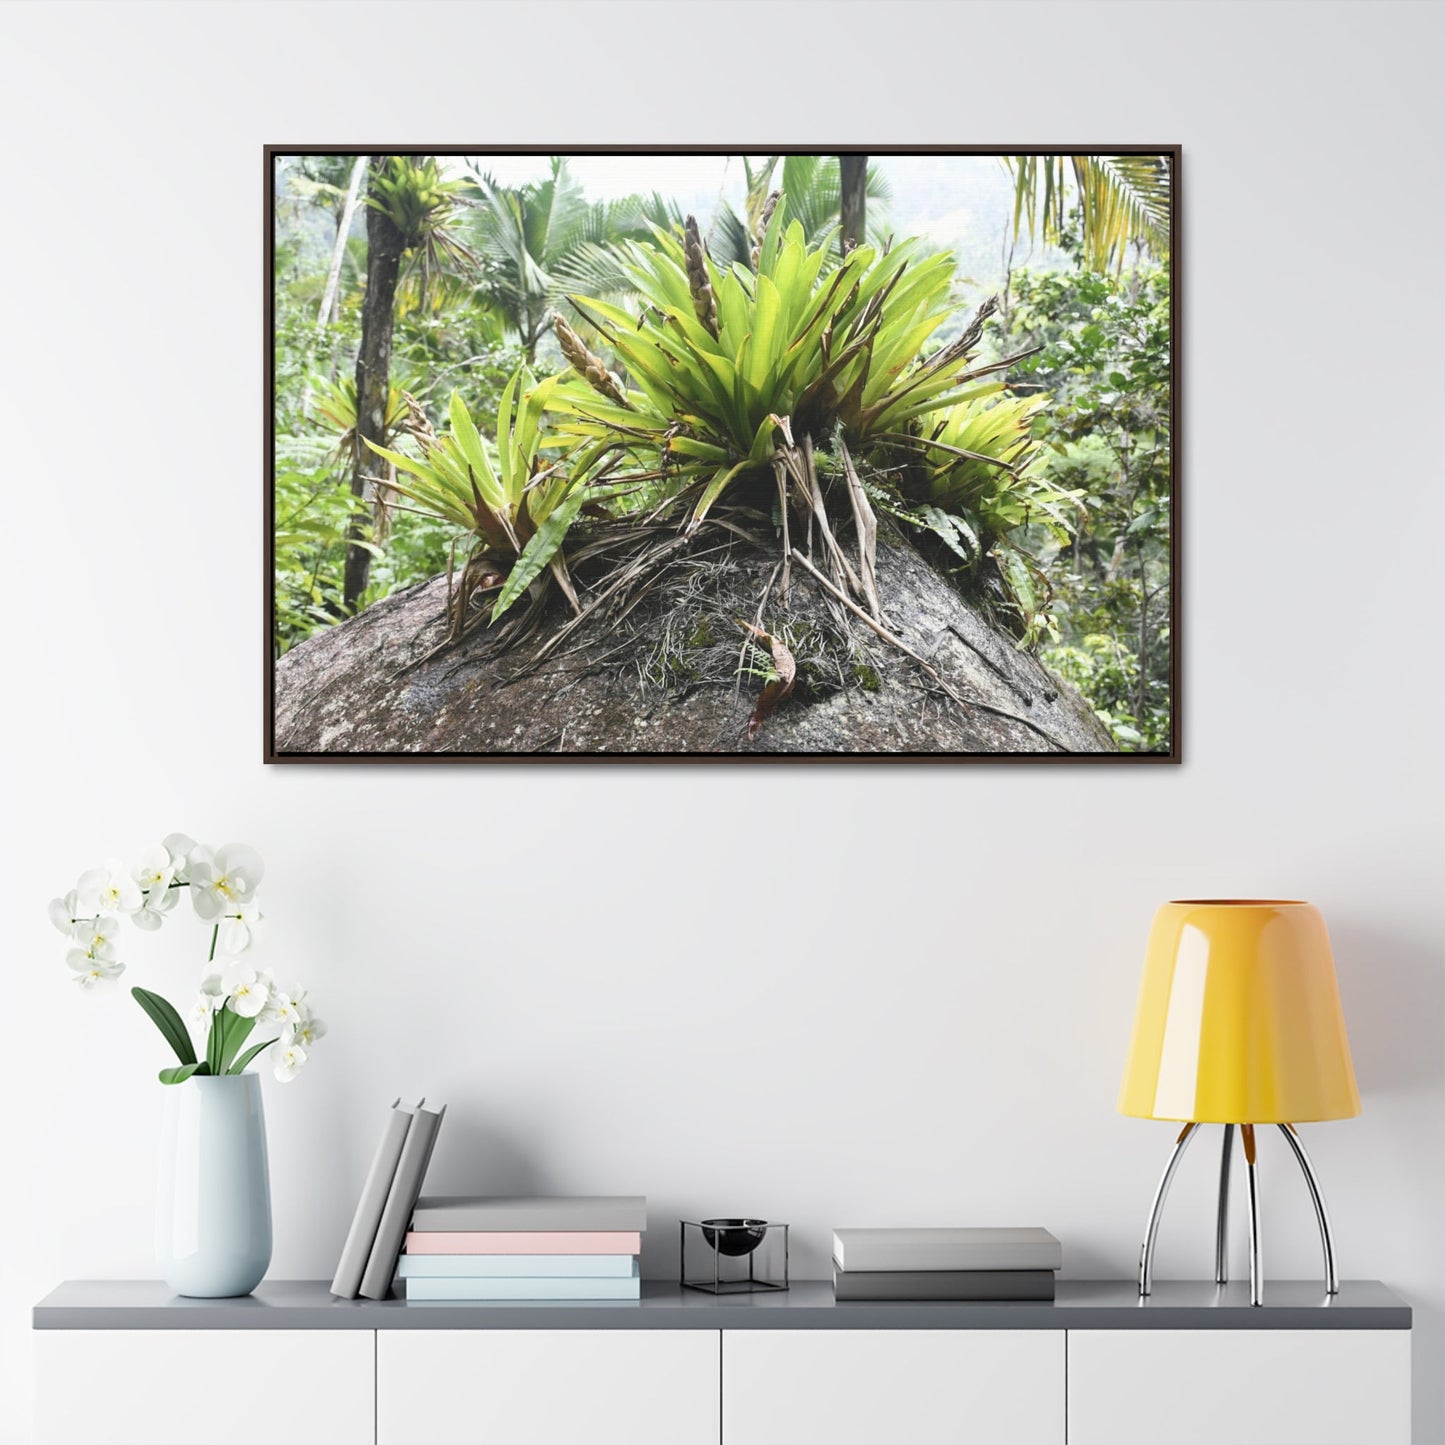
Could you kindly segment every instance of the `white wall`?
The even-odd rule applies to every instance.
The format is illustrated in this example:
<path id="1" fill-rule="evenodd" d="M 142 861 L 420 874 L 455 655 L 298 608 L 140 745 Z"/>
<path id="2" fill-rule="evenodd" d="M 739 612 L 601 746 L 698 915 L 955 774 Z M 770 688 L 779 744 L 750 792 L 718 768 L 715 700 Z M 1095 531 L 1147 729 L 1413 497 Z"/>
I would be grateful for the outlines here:
<path id="1" fill-rule="evenodd" d="M 5 1181 L 0 1193 L 0 1440 L 27 1439 L 28 1307 L 60 1278 L 150 1274 L 159 1045 L 129 999 L 77 997 L 42 909 L 83 863 L 176 829 L 255 842 L 267 856 L 271 963 L 310 982 L 333 1027 L 301 1083 L 268 1087 L 279 1276 L 328 1276 L 383 1109 L 397 1092 L 450 1100 L 433 1182 L 451 1188 L 645 1191 L 651 1198 L 650 1272 L 669 1270 L 680 1213 L 752 1211 L 796 1225 L 798 1273 L 821 1275 L 832 1225 L 945 1218 L 1043 1222 L 1062 1237 L 1071 1276 L 1128 1275 L 1169 1131 L 1113 1112 L 1145 935 L 1156 903 L 1183 894 L 1295 895 L 1318 901 L 1332 926 L 1366 1112 L 1356 1121 L 1311 1129 L 1347 1277 L 1382 1277 L 1417 1307 L 1417 1440 L 1445 1441 L 1445 1284 L 1438 726 L 1442 192 L 1434 66 L 1445 32 L 1437 5 L 1054 5 L 11 5 L 0 11 L 5 501 L 6 764 Z M 1184 150 L 1186 765 L 1176 769 L 264 768 L 262 754 L 262 144 L 685 142 L 1182 142 Z M 1303 1192 L 1278 1150 L 1268 1153 L 1268 1268 L 1276 1278 L 1314 1275 L 1318 1248 Z M 1201 1155 L 1183 1175 L 1161 1242 L 1160 1275 L 1201 1275 L 1210 1267 L 1209 1169 Z M 184 994 L 202 937 L 189 923 L 132 949 L 133 978 Z M 258 1414 L 284 1416 L 274 1380 L 258 1391 Z"/>

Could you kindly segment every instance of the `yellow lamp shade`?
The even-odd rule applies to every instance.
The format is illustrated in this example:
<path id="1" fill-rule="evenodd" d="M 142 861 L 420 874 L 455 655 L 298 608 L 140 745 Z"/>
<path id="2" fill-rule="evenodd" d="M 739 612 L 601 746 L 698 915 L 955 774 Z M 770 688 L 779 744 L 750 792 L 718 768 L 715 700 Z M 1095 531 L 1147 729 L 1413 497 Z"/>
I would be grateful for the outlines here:
<path id="1" fill-rule="evenodd" d="M 1357 1116 L 1361 1112 L 1328 936 L 1320 911 L 1308 903 L 1276 900 L 1187 900 L 1168 903 L 1157 912 L 1151 932 L 1119 1110 L 1126 1115 L 1167 1120 L 1227 1123 L 1297 1123 Z"/>

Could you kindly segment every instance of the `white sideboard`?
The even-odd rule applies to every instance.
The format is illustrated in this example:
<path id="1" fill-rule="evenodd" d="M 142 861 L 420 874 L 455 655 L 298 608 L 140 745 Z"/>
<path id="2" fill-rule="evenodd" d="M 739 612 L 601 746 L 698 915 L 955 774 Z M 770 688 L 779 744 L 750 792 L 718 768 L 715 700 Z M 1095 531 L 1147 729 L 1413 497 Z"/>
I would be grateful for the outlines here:
<path id="1" fill-rule="evenodd" d="M 892 1441 L 914 1445 L 994 1445 L 1065 1445 L 1065 1332 L 1061 1330 L 866 1330 L 726 1330 L 722 1334 L 723 1445 L 799 1445 L 810 1440 L 835 1445 L 882 1445 Z"/>
<path id="2" fill-rule="evenodd" d="M 1062 1282 L 1054 1303 L 835 1303 L 828 1283 L 801 1282 L 785 1293 L 719 1299 L 666 1284 L 646 1284 L 640 1304 L 337 1302 L 322 1283 L 273 1281 L 243 1300 L 180 1300 L 156 1282 L 69 1283 L 34 1309 L 38 1445 L 255 1445 L 256 1414 L 234 1402 L 276 1396 L 288 1436 L 342 1445 L 864 1445 L 1410 1445 L 1410 1308 L 1381 1284 L 1348 1281 L 1331 1301 L 1317 1284 L 1270 1283 L 1263 1308 L 1249 1308 L 1245 1287 L 1162 1282 L 1143 1303 L 1129 1283 Z"/>
<path id="3" fill-rule="evenodd" d="M 37 1429 L 39 1441 L 78 1445 L 256 1445 L 261 1421 L 283 1421 L 288 1438 L 339 1445 L 373 1445 L 373 1340 L 369 1333 L 278 1329 L 172 1330 L 72 1330 L 35 1333 Z"/>
<path id="4" fill-rule="evenodd" d="M 1410 1439 L 1410 1337 L 1406 1330 L 1080 1331 L 1069 1336 L 1069 1445 L 1218 1445 L 1405 1445 Z"/>
<path id="5" fill-rule="evenodd" d="M 378 1330 L 376 1337 L 376 1445 L 448 1445 L 452 1442 L 494 1442 L 503 1445 L 719 1445 L 719 1345 L 714 1332 L 697 1330 L 504 1330 Z"/>

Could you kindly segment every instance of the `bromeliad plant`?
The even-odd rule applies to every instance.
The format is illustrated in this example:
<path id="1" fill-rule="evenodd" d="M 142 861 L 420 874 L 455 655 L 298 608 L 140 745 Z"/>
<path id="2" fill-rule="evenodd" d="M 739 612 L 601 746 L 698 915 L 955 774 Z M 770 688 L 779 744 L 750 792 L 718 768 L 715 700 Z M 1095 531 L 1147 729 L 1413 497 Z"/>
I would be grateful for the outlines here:
<path id="1" fill-rule="evenodd" d="M 173 833 L 162 843 L 146 850 L 132 868 L 115 859 L 82 874 L 73 890 L 49 904 L 50 921 L 72 942 L 66 960 L 81 988 L 89 990 L 120 977 L 126 966 L 120 959 L 120 919 L 127 916 L 142 931 L 157 931 L 187 890 L 196 916 L 212 928 L 207 973 L 189 1018 L 205 1035 L 203 1056 L 198 1057 L 189 1029 L 174 1006 L 158 994 L 135 986 L 131 995 L 156 1025 L 180 1062 L 159 1072 L 160 1082 L 175 1085 L 192 1077 L 237 1075 L 275 1044 L 274 1073 L 283 1083 L 294 1079 L 307 1062 L 311 1048 L 326 1032 L 304 989 L 280 990 L 270 973 L 249 967 L 242 958 L 255 944 L 262 919 L 255 896 L 264 869 L 259 855 L 247 845 L 231 844 L 215 850 Z M 279 1033 L 261 1042 L 247 1044 L 255 1028 L 279 1025 Z"/>
<path id="2" fill-rule="evenodd" d="M 496 590 L 491 621 L 551 577 L 583 616 L 564 548 L 570 527 L 585 514 L 642 532 L 672 514 L 692 538 L 736 488 L 753 483 L 751 517 L 757 518 L 757 482 L 776 488 L 775 523 L 781 532 L 780 591 L 786 596 L 791 565 L 822 566 L 821 584 L 882 623 L 875 578 L 876 505 L 916 528 L 934 533 L 1021 612 L 1026 643 L 1047 625 L 1047 596 L 1032 581 L 1043 576 L 1020 540 L 1030 525 L 1067 537 L 1076 519 L 1080 497 L 1048 486 L 1040 475 L 1032 421 L 1045 399 L 1014 397 L 1000 375 L 1027 353 L 984 362 L 978 354 L 995 301 L 986 301 L 951 342 L 929 345 L 957 315 L 952 257 L 914 242 L 855 248 L 838 260 L 834 234 L 811 243 L 781 196 L 762 208 L 749 263 L 715 264 L 690 216 L 679 234 L 654 225 L 652 244 L 625 243 L 622 268 L 643 305 L 639 316 L 597 297 L 570 297 L 578 316 L 612 353 L 616 370 L 561 316 L 553 327 L 570 371 L 538 381 L 523 369 L 503 396 L 495 443 L 482 436 L 459 395 L 451 398 L 449 433 L 439 437 L 413 429 L 421 456 L 374 448 L 407 478 L 394 488 L 415 506 L 453 522 L 474 539 L 459 587 L 452 593 L 450 641 L 476 625 L 470 604 L 478 590 Z M 647 571 L 655 560 L 676 554 L 676 533 L 645 560 L 633 553 L 622 570 Z M 847 556 L 837 536 L 851 527 L 857 556 Z M 838 466 L 820 468 L 814 450 L 837 452 Z M 574 554 L 598 555 L 595 530 Z"/>
<path id="3" fill-rule="evenodd" d="M 499 590 L 491 617 L 500 617 L 547 568 L 575 608 L 576 594 L 559 546 L 585 502 L 615 495 L 615 490 L 586 488 L 583 484 L 614 443 L 573 444 L 544 456 L 543 418 L 549 399 L 563 378 L 550 376 L 539 383 L 525 366 L 514 375 L 501 396 L 495 440 L 483 438 L 458 392 L 452 392 L 449 408 L 450 431 L 438 437 L 413 401 L 413 433 L 422 454 L 417 458 L 368 442 L 369 447 L 407 477 L 407 481 L 376 479 L 413 503 L 417 509 L 451 523 L 472 540 L 459 583 L 449 597 L 450 638 L 457 641 L 471 624 L 471 599 L 480 591 Z"/>

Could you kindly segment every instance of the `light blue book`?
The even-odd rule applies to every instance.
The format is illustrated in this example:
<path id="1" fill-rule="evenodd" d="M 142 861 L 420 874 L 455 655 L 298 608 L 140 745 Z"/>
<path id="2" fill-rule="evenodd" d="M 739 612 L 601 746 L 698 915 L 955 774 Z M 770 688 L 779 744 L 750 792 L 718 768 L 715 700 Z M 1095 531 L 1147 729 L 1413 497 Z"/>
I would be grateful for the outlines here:
<path id="1" fill-rule="evenodd" d="M 639 1272 L 636 1256 L 624 1255 L 403 1255 L 399 1259 L 398 1273 L 401 1278 L 470 1278 L 493 1279 L 537 1278 L 636 1278 Z"/>
<path id="2" fill-rule="evenodd" d="M 406 1300 L 500 1301 L 640 1301 L 640 1280 L 636 1278 L 557 1278 L 411 1277 L 405 1281 Z"/>

